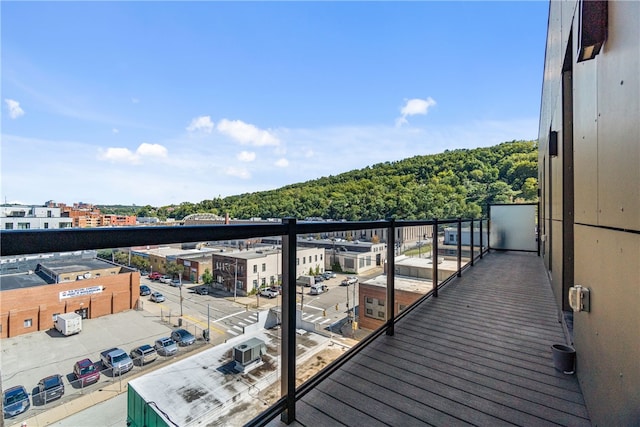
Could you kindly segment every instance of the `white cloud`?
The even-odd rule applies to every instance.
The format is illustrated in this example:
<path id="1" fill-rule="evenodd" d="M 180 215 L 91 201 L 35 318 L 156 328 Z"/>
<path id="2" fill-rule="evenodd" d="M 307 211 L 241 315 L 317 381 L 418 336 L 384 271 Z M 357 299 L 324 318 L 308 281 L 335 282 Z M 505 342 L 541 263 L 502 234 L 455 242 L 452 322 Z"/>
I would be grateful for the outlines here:
<path id="1" fill-rule="evenodd" d="M 5 99 L 5 101 L 9 110 L 9 115 L 11 119 L 16 119 L 25 114 L 24 110 L 21 108 L 19 102 L 11 99 Z"/>
<path id="2" fill-rule="evenodd" d="M 228 167 L 224 169 L 224 171 L 226 175 L 232 176 L 243 179 L 250 179 L 251 175 L 247 169 L 243 168 L 232 167 Z"/>
<path id="3" fill-rule="evenodd" d="M 429 97 L 426 99 L 422 99 L 416 98 L 407 100 L 405 104 L 401 109 L 401 117 L 398 117 L 395 122 L 397 127 L 401 126 L 408 123 L 407 118 L 409 116 L 418 115 L 426 115 L 431 107 L 436 106 L 436 102 L 433 98 Z"/>
<path id="4" fill-rule="evenodd" d="M 110 147 L 105 150 L 99 150 L 98 159 L 114 162 L 133 164 L 138 164 L 146 157 L 153 157 L 166 158 L 168 154 L 168 150 L 164 146 L 156 144 L 143 143 L 133 152 L 127 148 Z"/>
<path id="5" fill-rule="evenodd" d="M 214 124 L 211 120 L 210 116 L 200 116 L 193 119 L 190 124 L 186 129 L 186 130 L 190 132 L 194 132 L 201 131 L 207 133 L 211 133 L 214 128 Z"/>
<path id="6" fill-rule="evenodd" d="M 117 134 L 119 133 L 119 129 L 115 128 L 113 128 L 112 131 L 112 133 Z"/>
<path id="7" fill-rule="evenodd" d="M 132 99 L 131 97 L 131 102 L 134 104 L 136 104 L 140 102 L 141 101 L 137 98 L 133 97 Z"/>
<path id="8" fill-rule="evenodd" d="M 139 157 L 129 149 L 125 148 L 110 147 L 105 150 L 99 150 L 99 159 L 114 162 L 118 162 L 135 164 L 139 161 Z"/>
<path id="9" fill-rule="evenodd" d="M 246 162 L 251 162 L 255 160 L 256 158 L 256 153 L 254 152 L 243 151 L 239 153 L 238 152 L 237 158 L 239 161 Z"/>
<path id="10" fill-rule="evenodd" d="M 244 145 L 246 144 L 256 146 L 278 146 L 280 143 L 279 139 L 270 132 L 265 130 L 260 129 L 251 124 L 246 123 L 240 120 L 232 120 L 222 119 L 218 124 L 217 128 L 220 132 L 229 136 Z"/>
<path id="11" fill-rule="evenodd" d="M 287 167 L 289 165 L 289 161 L 285 158 L 279 158 L 274 164 L 275 166 L 285 168 L 283 167 Z"/>
<path id="12" fill-rule="evenodd" d="M 167 148 L 159 144 L 142 143 L 136 151 L 136 154 L 140 156 L 146 156 L 166 158 L 168 156 L 168 152 Z"/>

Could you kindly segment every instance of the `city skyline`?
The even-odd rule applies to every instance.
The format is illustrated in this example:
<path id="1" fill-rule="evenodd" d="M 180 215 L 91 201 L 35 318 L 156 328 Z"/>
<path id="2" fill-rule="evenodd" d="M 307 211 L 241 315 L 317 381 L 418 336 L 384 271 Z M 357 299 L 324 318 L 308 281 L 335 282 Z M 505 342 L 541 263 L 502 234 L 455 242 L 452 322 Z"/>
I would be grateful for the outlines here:
<path id="1" fill-rule="evenodd" d="M 159 2 L 4 3 L 2 13 L 2 201 L 40 205 L 46 201 L 162 206 L 271 189 L 381 163 L 454 149 L 490 146 L 513 139 L 537 139 L 548 3 L 534 2 L 289 3 Z"/>

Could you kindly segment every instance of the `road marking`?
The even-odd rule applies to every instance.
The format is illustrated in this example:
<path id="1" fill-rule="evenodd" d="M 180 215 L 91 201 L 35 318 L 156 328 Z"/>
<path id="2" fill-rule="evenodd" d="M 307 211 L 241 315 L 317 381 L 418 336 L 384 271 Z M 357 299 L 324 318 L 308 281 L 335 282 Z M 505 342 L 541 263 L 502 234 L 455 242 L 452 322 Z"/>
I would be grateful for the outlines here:
<path id="1" fill-rule="evenodd" d="M 224 331 L 213 326 L 207 324 L 207 322 L 200 320 L 189 315 L 183 315 L 182 317 L 202 327 L 202 329 L 207 329 L 207 325 L 213 330 L 217 332 L 222 335 L 224 335 Z"/>
<path id="2" fill-rule="evenodd" d="M 232 335 L 237 336 L 240 335 L 234 331 L 230 330 L 227 330 L 227 334 L 228 333 Z"/>
<path id="3" fill-rule="evenodd" d="M 244 328 L 241 327 L 236 325 L 233 325 L 233 328 L 237 329 L 243 332 L 244 332 Z"/>
<path id="4" fill-rule="evenodd" d="M 214 321 L 217 322 L 218 322 L 231 317 L 236 316 L 240 314 L 246 313 L 246 310 L 243 310 L 223 317 L 216 320 Z"/>

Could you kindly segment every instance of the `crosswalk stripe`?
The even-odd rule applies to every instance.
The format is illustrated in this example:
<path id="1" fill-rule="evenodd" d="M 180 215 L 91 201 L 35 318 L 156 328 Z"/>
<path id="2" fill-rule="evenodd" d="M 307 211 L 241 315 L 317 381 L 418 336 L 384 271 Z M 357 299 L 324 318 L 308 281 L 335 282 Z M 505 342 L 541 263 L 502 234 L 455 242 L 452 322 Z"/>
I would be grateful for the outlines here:
<path id="1" fill-rule="evenodd" d="M 231 330 L 227 330 L 227 333 L 232 334 L 232 335 L 236 336 L 239 334 L 237 333 L 236 332 Z"/>

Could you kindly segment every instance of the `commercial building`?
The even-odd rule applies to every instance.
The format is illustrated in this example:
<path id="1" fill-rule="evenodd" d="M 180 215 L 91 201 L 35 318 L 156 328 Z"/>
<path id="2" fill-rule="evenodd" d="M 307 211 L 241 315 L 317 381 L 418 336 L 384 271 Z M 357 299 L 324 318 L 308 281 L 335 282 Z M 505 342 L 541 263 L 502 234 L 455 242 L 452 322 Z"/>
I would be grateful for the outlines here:
<path id="1" fill-rule="evenodd" d="M 433 289 L 433 267 L 431 259 L 414 257 L 400 256 L 395 259 L 395 288 L 394 315 L 400 313 L 408 306 Z M 359 327 L 374 330 L 381 326 L 386 321 L 387 287 L 387 276 L 385 274 L 365 281 L 359 284 Z M 457 260 L 447 259 L 440 257 L 438 267 L 439 282 L 455 273 L 457 268 Z"/>
<path id="2" fill-rule="evenodd" d="M 5 205 L 0 206 L 0 230 L 7 230 L 45 229 L 72 228 L 72 219 L 62 217 L 60 208 L 43 206 L 9 205 Z"/>
<path id="3" fill-rule="evenodd" d="M 282 261 L 282 250 L 276 247 L 229 253 L 213 252 L 214 281 L 220 287 L 234 293 L 234 280 L 236 284 L 235 293 L 239 295 L 245 295 L 261 287 L 280 284 L 282 279 L 281 265 Z M 324 249 L 314 247 L 310 248 L 298 247 L 297 251 L 296 266 L 297 276 L 321 273 L 325 271 L 325 253 Z"/>
<path id="4" fill-rule="evenodd" d="M 0 280 L 2 284 L 0 295 L 0 337 L 5 338 L 32 332 L 51 329 L 58 314 L 76 312 L 87 318 L 94 318 L 135 308 L 139 297 L 140 274 L 127 268 L 95 257 L 95 252 L 91 251 L 82 254 L 47 254 L 16 257 L 3 257 L 0 261 Z"/>
<path id="5" fill-rule="evenodd" d="M 559 311 L 566 319 L 577 357 L 576 371 L 593 425 L 632 426 L 640 422 L 640 252 L 640 1 L 550 1 L 539 135 L 539 182 L 541 198 L 540 227 L 542 251 Z M 589 290 L 589 303 L 573 312 L 569 299 L 570 288 L 580 285 Z"/>

